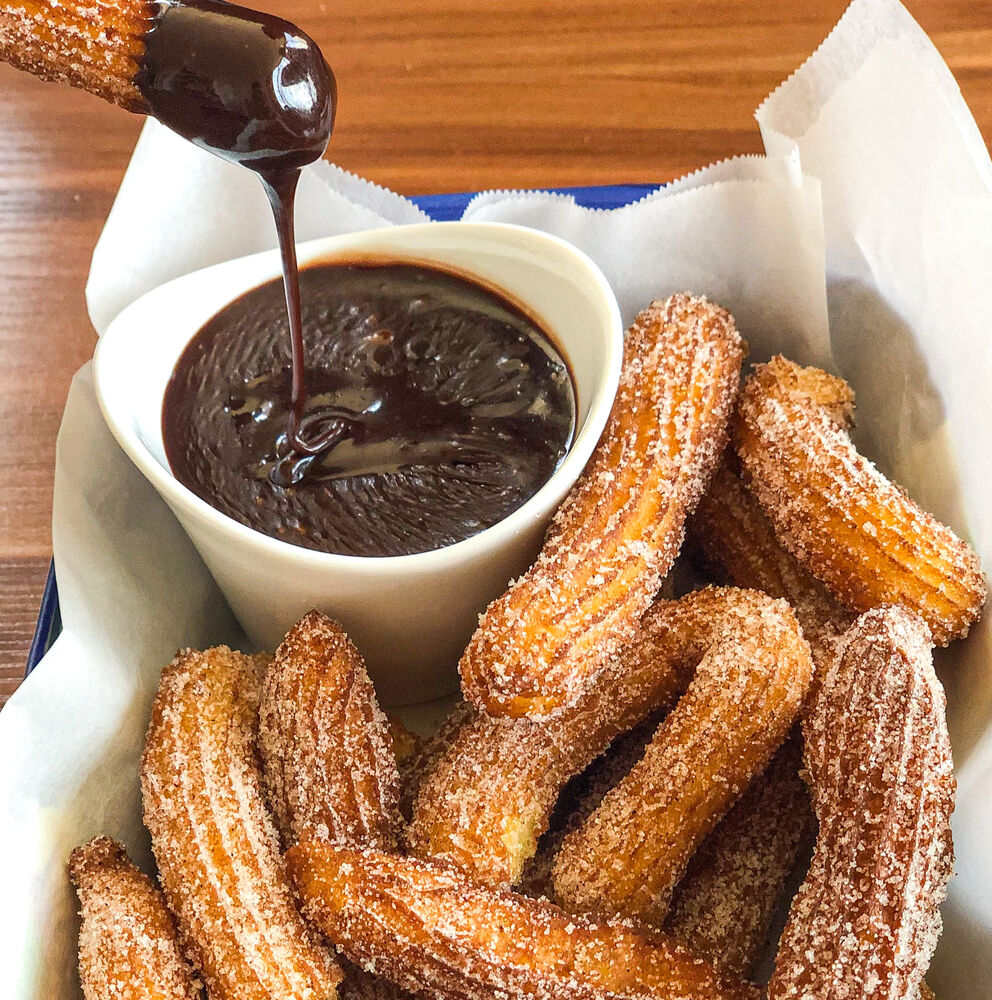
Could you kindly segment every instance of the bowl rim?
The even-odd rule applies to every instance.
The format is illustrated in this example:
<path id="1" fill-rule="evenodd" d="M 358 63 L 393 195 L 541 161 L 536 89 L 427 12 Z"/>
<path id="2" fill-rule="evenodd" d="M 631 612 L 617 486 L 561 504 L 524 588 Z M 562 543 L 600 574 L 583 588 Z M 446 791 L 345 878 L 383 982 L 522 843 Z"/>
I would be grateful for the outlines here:
<path id="1" fill-rule="evenodd" d="M 603 272 L 587 254 L 559 237 L 527 227 L 507 223 L 454 221 L 425 223 L 356 231 L 297 244 L 301 267 L 337 252 L 345 253 L 367 237 L 379 242 L 395 229 L 408 241 L 428 229 L 435 237 L 449 231 L 484 241 L 487 234 L 522 237 L 535 245 L 553 249 L 571 259 L 586 284 L 601 298 L 610 322 L 604 330 L 606 363 L 603 374 L 590 398 L 586 417 L 561 464 L 534 495 L 495 524 L 448 546 L 417 553 L 388 556 L 360 556 L 316 550 L 269 536 L 223 513 L 186 487 L 155 457 L 112 401 L 108 365 L 120 336 L 115 331 L 127 326 L 129 314 L 142 308 L 147 298 L 211 270 L 271 262 L 274 277 L 282 272 L 278 250 L 270 250 L 233 259 L 185 274 L 145 293 L 118 314 L 98 342 L 94 355 L 94 380 L 98 404 L 107 425 L 123 450 L 171 507 L 175 505 L 223 538 L 315 570 L 357 570 L 382 574 L 409 574 L 446 568 L 454 562 L 468 561 L 511 541 L 520 528 L 544 516 L 549 496 L 561 491 L 564 496 L 581 474 L 605 427 L 619 383 L 624 337 L 622 321 L 616 297 Z M 398 255 L 431 263 L 432 247 L 416 252 L 405 243 L 397 248 Z M 239 295 L 260 283 L 257 277 L 246 283 Z M 468 262 L 462 273 L 471 278 L 477 270 Z M 390 248 L 377 246 L 372 252 L 388 255 Z M 562 492 L 561 482 L 570 476 L 569 487 Z"/>

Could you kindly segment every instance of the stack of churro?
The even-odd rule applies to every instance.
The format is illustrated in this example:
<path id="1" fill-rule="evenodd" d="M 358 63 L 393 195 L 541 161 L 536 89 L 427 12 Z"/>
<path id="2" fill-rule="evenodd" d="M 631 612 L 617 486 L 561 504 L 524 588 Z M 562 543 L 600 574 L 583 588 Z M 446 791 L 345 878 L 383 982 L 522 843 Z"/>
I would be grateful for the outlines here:
<path id="1" fill-rule="evenodd" d="M 292 629 L 273 657 L 254 659 L 227 649 L 181 652 L 163 672 L 142 764 L 142 790 L 162 890 L 131 867 L 119 847 L 100 839 L 73 853 L 71 872 L 83 902 L 80 972 L 87 998 L 197 996 L 202 982 L 210 997 L 325 998 L 626 998 L 741 1000 L 760 996 L 754 976 L 778 908 L 790 906 L 769 986 L 771 1000 L 876 1000 L 929 995 L 923 981 L 940 929 L 939 907 L 951 869 L 954 782 L 941 687 L 932 669 L 931 646 L 964 634 L 983 608 L 984 580 L 975 553 L 857 454 L 845 431 L 854 399 L 840 379 L 776 358 L 739 384 L 743 346 L 729 314 L 703 299 L 681 294 L 644 310 L 630 331 L 620 392 L 599 448 L 554 522 L 535 566 L 485 612 L 461 663 L 465 700 L 434 736 L 420 744 L 381 711 L 359 652 L 337 625 L 313 611 Z M 715 583 L 673 599 L 655 596 L 689 530 L 693 560 Z M 791 906 L 784 888 L 810 845 L 813 861 Z"/>

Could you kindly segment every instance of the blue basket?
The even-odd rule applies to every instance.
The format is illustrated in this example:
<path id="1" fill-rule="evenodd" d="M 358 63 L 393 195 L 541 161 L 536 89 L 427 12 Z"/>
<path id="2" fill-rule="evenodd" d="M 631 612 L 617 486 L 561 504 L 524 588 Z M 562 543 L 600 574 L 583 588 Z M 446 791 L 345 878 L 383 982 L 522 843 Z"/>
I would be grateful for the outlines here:
<path id="1" fill-rule="evenodd" d="M 36 667 L 61 630 L 61 622 L 55 573 L 54 565 L 50 566 L 34 635 L 29 651 L 25 676 Z M 577 203 L 586 207 L 608 209 L 621 207 L 638 200 L 657 189 L 660 185 L 614 185 L 610 186 L 577 187 L 550 189 L 556 193 L 571 195 Z M 436 222 L 460 219 L 466 207 L 478 191 L 418 196 L 411 199 Z"/>

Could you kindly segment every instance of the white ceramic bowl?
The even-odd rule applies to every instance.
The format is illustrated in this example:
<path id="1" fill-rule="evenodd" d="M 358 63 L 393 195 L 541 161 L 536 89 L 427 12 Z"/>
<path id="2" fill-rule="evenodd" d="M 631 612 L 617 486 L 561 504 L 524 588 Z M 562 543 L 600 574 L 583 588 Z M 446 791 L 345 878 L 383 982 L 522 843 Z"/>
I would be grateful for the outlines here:
<path id="1" fill-rule="evenodd" d="M 393 705 L 427 700 L 455 690 L 457 661 L 486 605 L 533 560 L 550 517 L 584 467 L 605 425 L 619 379 L 623 333 L 617 302 L 602 273 L 589 258 L 565 242 L 526 228 L 496 224 L 437 223 L 387 228 L 314 241 L 298 247 L 301 266 L 324 261 L 378 258 L 432 264 L 493 284 L 540 319 L 570 363 L 577 391 L 577 424 L 573 447 L 546 485 L 521 507 L 491 528 L 447 548 L 414 555 L 373 558 L 320 553 L 268 537 L 215 510 L 174 478 L 165 457 L 160 421 L 164 391 L 180 353 L 205 322 L 241 293 L 281 274 L 275 252 L 238 259 L 183 276 L 148 293 L 121 313 L 104 334 L 95 353 L 96 390 L 104 416 L 120 445 L 167 502 L 201 554 L 252 642 L 273 649 L 289 627 L 312 606 L 341 622 L 363 653 L 382 700 Z"/>

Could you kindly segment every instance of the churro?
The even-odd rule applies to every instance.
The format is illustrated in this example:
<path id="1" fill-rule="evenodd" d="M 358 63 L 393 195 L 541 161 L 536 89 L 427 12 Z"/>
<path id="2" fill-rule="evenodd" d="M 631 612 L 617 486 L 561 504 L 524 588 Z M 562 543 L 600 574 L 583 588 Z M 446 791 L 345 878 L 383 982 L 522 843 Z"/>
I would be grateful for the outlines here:
<path id="1" fill-rule="evenodd" d="M 150 878 L 138 870 L 129 860 L 123 847 L 109 838 L 100 837 L 72 850 L 69 861 L 69 874 L 80 898 L 82 921 L 79 938 L 79 972 L 85 1000 L 199 1000 L 201 987 L 182 951 L 176 930 L 161 893 Z"/>
<path id="2" fill-rule="evenodd" d="M 805 769 L 819 829 L 811 867 L 790 909 L 769 988 L 769 1000 L 793 1000 L 844 996 L 845 1000 L 876 1000 L 917 995 L 941 929 L 939 909 L 954 860 L 949 822 L 956 790 L 944 713 L 944 694 L 932 667 L 930 632 L 923 621 L 900 607 L 890 606 L 864 613 L 839 642 L 838 653 L 818 687 L 804 723 Z"/>
<path id="3" fill-rule="evenodd" d="M 100 0 L 99 4 L 87 0 L 16 0 L 0 7 L 0 59 L 43 79 L 82 89 L 133 112 L 147 113 L 148 105 L 135 82 L 145 48 L 145 37 L 157 20 L 159 5 L 145 0 Z"/>
<path id="4" fill-rule="evenodd" d="M 187 949 L 203 977 L 212 1000 L 323 1000 L 334 996 L 341 973 L 330 953 L 316 942 L 294 906 L 274 823 L 263 801 L 256 743 L 258 684 L 251 659 L 224 646 L 203 652 L 181 651 L 163 671 L 147 737 L 141 772 L 145 824 L 149 829 L 165 895 Z"/>
<path id="5" fill-rule="evenodd" d="M 606 793 L 623 778 L 643 755 L 646 746 L 654 735 L 665 714 L 664 710 L 653 713 L 641 723 L 617 737 L 605 752 L 563 788 L 550 818 L 547 831 L 539 839 L 536 853 L 527 862 L 515 887 L 516 891 L 532 896 L 542 896 L 554 902 L 553 865 L 564 838 L 575 829 L 598 807 Z"/>
<path id="6" fill-rule="evenodd" d="M 773 525 L 779 542 L 841 601 L 858 612 L 886 603 L 901 604 L 926 621 L 937 645 L 965 635 L 979 616 L 987 590 L 977 554 L 948 528 L 918 506 L 856 450 L 847 433 L 855 399 L 848 384 L 815 368 L 802 368 L 779 356 L 758 367 L 745 383 L 734 423 L 734 444 L 742 464 L 743 477 Z"/>
<path id="7" fill-rule="evenodd" d="M 380 708 L 361 656 L 341 627 L 317 611 L 311 611 L 291 629 L 277 651 L 262 685 L 259 732 L 265 789 L 285 845 L 292 844 L 306 826 L 314 826 L 330 839 L 395 849 L 400 825 L 398 775 L 389 723 Z"/>
<path id="8" fill-rule="evenodd" d="M 576 911 L 618 913 L 659 923 L 665 918 L 672 891 L 696 848 L 727 812 L 741 792 L 764 769 L 792 726 L 812 678 L 810 650 L 788 605 L 759 592 L 724 588 L 707 588 L 682 599 L 691 610 L 677 639 L 680 658 L 696 667 L 693 680 L 636 765 L 579 827 L 565 838 L 553 872 L 556 900 Z"/>
<path id="9" fill-rule="evenodd" d="M 286 856 L 304 913 L 350 960 L 404 987 L 444 1000 L 490 1000 L 494 996 L 559 1000 L 605 1000 L 609 997 L 693 1000 L 757 1000 L 753 987 L 721 977 L 709 963 L 695 957 L 661 933 L 641 931 L 620 920 L 593 921 L 569 915 L 547 902 L 481 886 L 452 865 L 330 844 L 308 831 Z"/>
<path id="10" fill-rule="evenodd" d="M 744 346 L 728 313 L 704 299 L 681 294 L 653 304 L 637 316 L 627 335 L 620 387 L 605 432 L 584 473 L 555 516 L 537 562 L 487 609 L 460 663 L 465 698 L 493 716 L 542 716 L 576 703 L 602 668 L 633 636 L 639 618 L 649 606 L 680 548 L 686 514 L 694 507 L 726 442 L 726 424 L 736 396 Z"/>
<path id="11" fill-rule="evenodd" d="M 827 661 L 833 652 L 833 641 L 849 627 L 856 615 L 845 608 L 781 546 L 770 523 L 755 498 L 745 486 L 733 466 L 735 459 L 728 452 L 713 474 L 707 490 L 687 524 L 687 543 L 699 555 L 710 574 L 736 586 L 759 590 L 789 602 L 811 647 L 815 664 Z"/>
<path id="12" fill-rule="evenodd" d="M 767 768 L 708 837 L 690 861 L 685 876 L 676 888 L 664 928 L 696 953 L 713 961 L 722 970 L 747 979 L 753 975 L 756 963 L 768 941 L 769 929 L 788 879 L 813 837 L 815 825 L 806 790 L 799 773 L 802 743 L 796 738 L 786 742 Z"/>
<path id="13" fill-rule="evenodd" d="M 410 848 L 417 855 L 442 857 L 466 869 L 476 879 L 488 885 L 512 885 L 518 881 L 525 864 L 534 853 L 562 787 L 600 755 L 619 734 L 643 721 L 651 712 L 672 705 L 689 684 L 696 664 L 692 657 L 692 634 L 721 600 L 703 592 L 675 601 L 659 601 L 644 614 L 634 638 L 591 685 L 577 704 L 541 720 L 494 718 L 461 706 L 425 750 L 424 770 L 407 835 Z"/>

